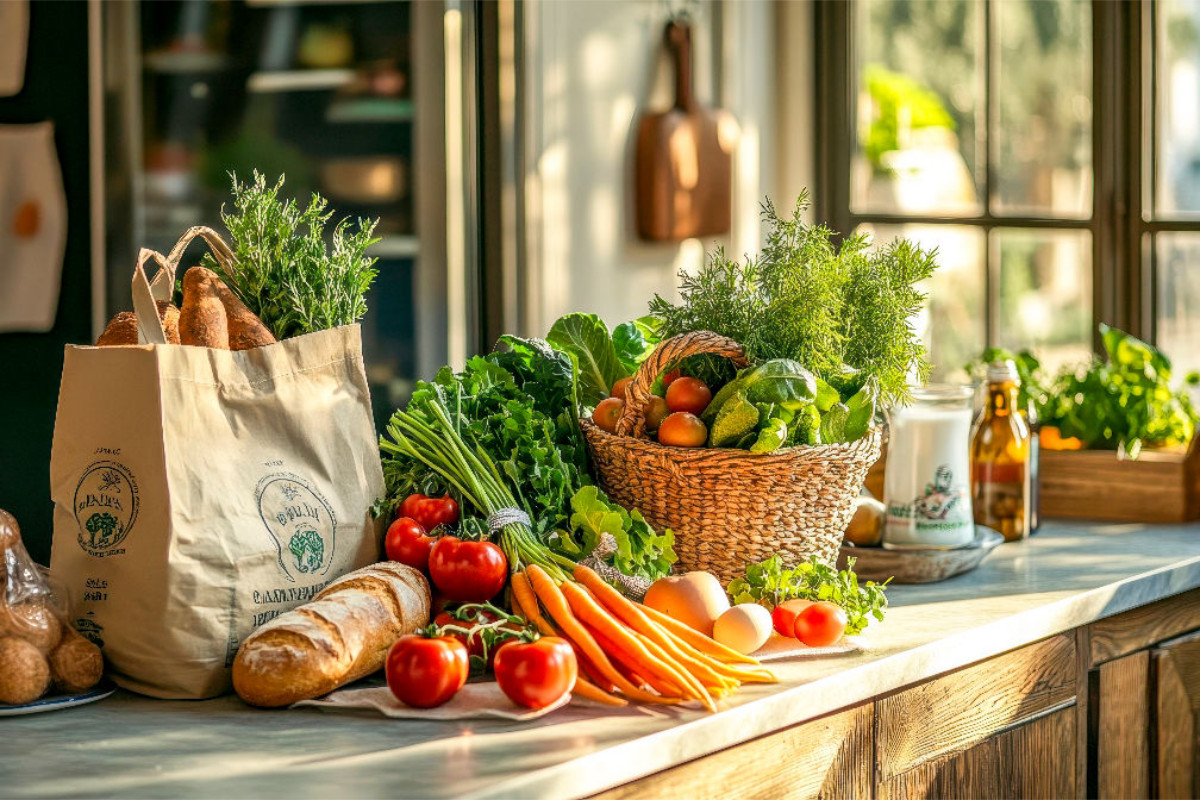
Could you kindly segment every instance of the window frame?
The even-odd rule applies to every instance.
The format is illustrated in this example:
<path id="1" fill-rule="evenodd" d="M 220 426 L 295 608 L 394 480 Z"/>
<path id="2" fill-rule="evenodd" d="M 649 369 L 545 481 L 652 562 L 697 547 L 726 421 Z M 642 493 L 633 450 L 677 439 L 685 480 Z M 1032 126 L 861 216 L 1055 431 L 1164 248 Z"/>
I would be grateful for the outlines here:
<path id="1" fill-rule="evenodd" d="M 851 210 L 851 162 L 857 145 L 854 20 L 858 1 L 815 4 L 815 47 L 817 127 L 816 146 L 817 178 L 813 209 L 836 231 L 851 232 L 863 223 L 888 224 L 960 225 L 982 230 L 986 237 L 985 335 L 989 344 L 996 342 L 999 267 L 994 256 L 991 233 L 995 228 L 1085 230 L 1091 233 L 1093 348 L 1099 351 L 1101 343 L 1096 324 L 1102 322 L 1131 332 L 1151 343 L 1156 341 L 1157 234 L 1163 232 L 1200 232 L 1200 219 L 1165 219 L 1154 216 L 1156 176 L 1153 167 L 1157 117 L 1155 28 L 1158 0 L 1092 0 L 1093 200 L 1089 218 L 996 215 L 993 210 L 992 95 L 994 90 L 992 11 L 993 0 L 984 0 L 984 79 L 989 90 L 983 104 L 988 155 L 980 214 L 967 216 L 891 214 Z"/>

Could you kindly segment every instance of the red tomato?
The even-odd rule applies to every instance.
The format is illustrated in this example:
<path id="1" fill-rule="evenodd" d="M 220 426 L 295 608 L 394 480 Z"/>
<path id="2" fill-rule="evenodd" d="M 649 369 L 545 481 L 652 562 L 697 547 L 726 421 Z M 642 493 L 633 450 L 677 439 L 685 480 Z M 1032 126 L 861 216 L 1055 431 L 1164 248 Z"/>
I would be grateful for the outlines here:
<path id="1" fill-rule="evenodd" d="M 647 431 L 654 432 L 659 428 L 663 420 L 668 416 L 669 412 L 665 399 L 657 396 L 652 396 L 649 402 L 645 407 L 644 414 Z"/>
<path id="2" fill-rule="evenodd" d="M 544 708 L 553 704 L 574 687 L 579 667 L 574 652 L 566 640 L 556 637 L 543 637 L 531 643 L 510 642 L 501 646 L 496 655 L 494 666 L 497 682 L 503 692 L 516 704 L 535 709 Z"/>
<path id="3" fill-rule="evenodd" d="M 478 618 L 473 621 L 465 621 L 457 619 L 449 612 L 443 611 L 434 618 L 433 623 L 441 632 L 442 636 L 452 637 L 463 643 L 467 648 L 469 656 L 483 658 L 484 654 L 484 644 L 481 634 L 470 635 L 454 631 L 442 631 L 444 627 L 451 626 L 469 629 L 476 625 L 486 624 L 497 621 L 499 617 L 492 613 L 481 609 L 476 612 Z M 494 648 L 488 653 L 487 666 L 491 668 L 498 648 Z M 515 626 L 504 624 L 503 629 L 508 630 L 516 630 Z"/>
<path id="4" fill-rule="evenodd" d="M 507 576 L 507 561 L 501 548 L 489 541 L 465 541 L 453 536 L 444 536 L 439 539 L 432 549 L 429 561 L 429 573 L 434 584 L 451 600 L 470 602 L 485 602 L 495 596 L 504 586 Z"/>
<path id="5" fill-rule="evenodd" d="M 420 523 L 410 517 L 400 517 L 389 526 L 385 538 L 385 551 L 388 559 L 402 563 L 423 571 L 428 571 L 430 553 L 436 539 L 427 535 L 426 530 Z"/>
<path id="6" fill-rule="evenodd" d="M 660 443 L 671 446 L 684 447 L 698 447 L 704 444 L 708 436 L 707 426 L 696 416 L 687 412 L 676 412 L 666 417 L 658 427 L 658 439 Z"/>
<path id="7" fill-rule="evenodd" d="M 681 377 L 681 370 L 677 368 L 666 373 L 662 378 L 662 385 L 665 391 L 676 380 Z"/>
<path id="8" fill-rule="evenodd" d="M 613 386 L 609 396 L 624 399 L 627 386 L 632 382 L 632 377 L 627 377 L 618 380 L 613 385 Z"/>
<path id="9" fill-rule="evenodd" d="M 420 523 L 427 531 L 431 531 L 439 525 L 456 523 L 459 518 L 459 511 L 457 502 L 447 494 L 440 498 L 430 497 L 420 494 L 414 494 L 407 497 L 401 504 L 399 510 L 399 516 L 411 518 Z"/>
<path id="10" fill-rule="evenodd" d="M 624 407 L 624 401 L 617 397 L 609 397 L 601 401 L 596 407 L 592 416 L 592 421 L 600 428 L 611 433 L 615 432 L 617 422 L 621 415 Z"/>
<path id="11" fill-rule="evenodd" d="M 712 398 L 711 390 L 699 379 L 691 377 L 680 377 L 671 383 L 666 392 L 666 400 L 669 410 L 673 412 L 686 412 L 699 415 L 705 410 Z"/>
<path id="12" fill-rule="evenodd" d="M 799 599 L 791 599 L 783 602 L 776 606 L 772 612 L 772 620 L 775 631 L 783 636 L 795 638 L 795 622 L 798 615 L 813 602 L 812 601 Z"/>
<path id="13" fill-rule="evenodd" d="M 794 636 L 810 647 L 827 647 L 841 639 L 847 624 L 847 616 L 844 610 L 836 604 L 823 601 L 810 604 L 796 616 L 794 624 Z"/>
<path id="14" fill-rule="evenodd" d="M 462 642 L 450 637 L 428 638 L 416 635 L 406 635 L 393 644 L 388 654 L 385 667 L 387 683 L 394 696 L 407 705 L 419 708 L 431 708 L 448 702 L 466 682 L 469 673 L 468 652 Z"/>

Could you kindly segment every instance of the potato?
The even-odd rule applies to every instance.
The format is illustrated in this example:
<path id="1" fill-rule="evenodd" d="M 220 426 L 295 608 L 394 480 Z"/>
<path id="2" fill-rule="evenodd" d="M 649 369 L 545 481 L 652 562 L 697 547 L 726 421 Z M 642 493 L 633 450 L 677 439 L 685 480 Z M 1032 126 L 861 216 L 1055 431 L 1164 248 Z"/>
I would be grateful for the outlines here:
<path id="1" fill-rule="evenodd" d="M 751 654 L 763 646 L 770 637 L 773 629 L 771 612 L 756 603 L 745 603 L 730 608 L 719 616 L 714 625 L 713 638 L 720 643 L 743 654 Z"/>
<path id="2" fill-rule="evenodd" d="M 857 498 L 855 512 L 844 534 L 844 540 L 858 546 L 878 546 L 881 542 L 886 510 L 884 504 L 870 497 L 862 496 Z"/>
<path id="3" fill-rule="evenodd" d="M 695 570 L 682 576 L 668 576 L 656 581 L 646 593 L 643 603 L 704 634 L 711 637 L 716 619 L 730 607 L 729 599 L 717 578 L 709 573 Z"/>
<path id="4" fill-rule="evenodd" d="M 0 703 L 15 704 L 27 703 L 37 699 L 45 693 L 50 683 L 50 668 L 45 656 L 34 646 L 28 642 L 14 637 L 0 638 Z"/>

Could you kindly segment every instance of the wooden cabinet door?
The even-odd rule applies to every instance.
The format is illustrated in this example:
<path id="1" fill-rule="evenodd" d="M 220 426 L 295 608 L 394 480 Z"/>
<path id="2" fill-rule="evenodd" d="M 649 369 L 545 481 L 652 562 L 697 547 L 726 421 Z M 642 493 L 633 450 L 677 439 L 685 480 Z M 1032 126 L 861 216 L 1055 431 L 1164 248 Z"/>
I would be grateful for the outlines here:
<path id="1" fill-rule="evenodd" d="M 1078 796 L 1076 687 L 1079 668 L 1072 636 L 1057 636 L 913 687 L 876 702 L 876 756 L 878 768 L 878 798 L 1029 798 Z"/>
<path id="2" fill-rule="evenodd" d="M 1095 788 L 1095 796 L 1102 800 L 1130 798 L 1145 798 L 1150 796 L 1149 743 L 1150 712 L 1148 679 L 1149 675 L 1149 651 L 1139 651 L 1100 665 L 1090 676 L 1092 692 L 1089 708 L 1094 753 L 1091 767 Z"/>
<path id="3" fill-rule="evenodd" d="M 1194 633 L 1160 645 L 1151 652 L 1154 691 L 1154 753 L 1152 767 L 1154 773 L 1155 795 L 1160 798 L 1192 798 L 1200 796 L 1200 756 L 1197 737 L 1200 732 L 1200 633 Z"/>

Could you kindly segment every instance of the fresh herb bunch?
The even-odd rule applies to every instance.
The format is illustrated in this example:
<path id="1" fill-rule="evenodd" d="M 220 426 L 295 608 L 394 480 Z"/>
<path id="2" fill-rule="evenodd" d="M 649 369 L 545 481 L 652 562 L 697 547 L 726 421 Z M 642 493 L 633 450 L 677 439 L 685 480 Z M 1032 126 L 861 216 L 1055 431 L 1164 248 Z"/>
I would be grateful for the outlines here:
<path id="1" fill-rule="evenodd" d="M 1106 357 L 1078 367 L 1068 366 L 1048 382 L 1042 374 L 1038 360 L 1027 350 L 1016 354 L 995 348 L 985 351 L 980 360 L 966 366 L 976 376 L 991 361 L 1010 357 L 1016 363 L 1022 384 L 1020 403 L 1032 403 L 1042 426 L 1058 428 L 1061 437 L 1078 439 L 1089 449 L 1117 449 L 1135 459 L 1143 447 L 1180 447 L 1190 444 L 1200 420 L 1187 388 L 1171 388 L 1172 370 L 1169 358 L 1156 348 L 1120 330 L 1099 325 Z M 1194 372 L 1185 377 L 1185 385 L 1200 385 L 1200 375 Z"/>
<path id="2" fill-rule="evenodd" d="M 542 340 L 503 336 L 492 354 L 472 358 L 461 373 L 444 366 L 433 382 L 419 382 L 407 409 L 397 412 L 381 445 L 388 500 L 378 506 L 375 513 L 390 519 L 399 500 L 413 493 L 436 494 L 448 491 L 470 502 L 444 473 L 431 468 L 422 451 L 399 446 L 403 438 L 398 422 L 443 409 L 454 429 L 473 453 L 488 456 L 504 489 L 531 519 L 530 532 L 544 545 L 575 561 L 589 555 L 605 532 L 614 536 L 618 549 L 607 561 L 624 573 L 654 579 L 666 574 L 675 560 L 671 531 L 657 532 L 636 512 L 619 511 L 591 481 L 585 442 L 578 424 L 579 390 L 574 358 Z M 485 516 L 490 510 L 477 506 L 474 511 Z M 597 510 L 612 512 L 619 519 L 599 514 Z"/>
<path id="3" fill-rule="evenodd" d="M 891 579 L 880 585 L 870 580 L 861 586 L 853 569 L 855 559 L 848 559 L 847 570 L 836 570 L 819 562 L 815 557 L 793 569 L 785 569 L 781 557 L 776 555 L 764 561 L 748 567 L 744 578 L 737 578 L 729 583 L 728 592 L 734 604 L 758 603 L 770 609 L 786 600 L 799 598 L 815 601 L 829 601 L 841 607 L 846 613 L 848 621 L 845 632 L 849 636 L 862 632 L 873 618 L 879 622 L 883 619 L 888 605 L 885 590 Z"/>
<path id="4" fill-rule="evenodd" d="M 1040 420 L 1044 419 L 1050 397 L 1050 389 L 1048 380 L 1042 371 L 1042 364 L 1030 350 L 1016 352 L 998 347 L 989 347 L 976 359 L 967 363 L 964 368 L 973 381 L 985 382 L 989 365 L 998 361 L 1012 360 L 1016 366 L 1020 385 L 1018 392 L 1018 402 L 1021 408 L 1026 409 L 1032 407 Z"/>
<path id="5" fill-rule="evenodd" d="M 695 330 L 710 330 L 740 342 L 753 362 L 791 358 L 838 388 L 846 398 L 874 378 L 882 403 L 889 405 L 909 399 L 909 380 L 925 381 L 930 369 L 924 345 L 909 323 L 927 297 L 917 286 L 935 271 L 935 253 L 901 240 L 873 250 L 865 234 L 846 238 L 839 247 L 833 243 L 833 233 L 823 225 L 808 226 L 801 219 L 807 205 L 807 192 L 798 198 L 791 219 L 782 219 L 770 201 L 764 203 L 762 217 L 769 229 L 761 255 L 736 263 L 718 248 L 695 276 L 680 272 L 682 302 L 676 305 L 657 295 L 649 306 L 663 338 Z M 685 369 L 711 385 L 723 384 L 733 376 L 727 360 L 705 356 L 690 360 Z M 855 377 L 852 385 L 843 385 L 847 374 Z"/>
<path id="6" fill-rule="evenodd" d="M 221 216 L 231 238 L 236 262 L 227 271 L 208 253 L 201 264 L 214 270 L 238 297 L 256 314 L 278 339 L 349 324 L 361 319 L 367 311 L 365 296 L 376 276 L 375 259 L 365 256 L 367 248 L 378 240 L 372 237 L 378 220 L 359 220 L 354 227 L 344 218 L 326 234 L 333 212 L 327 210 L 327 201 L 315 193 L 304 210 L 293 200 L 281 200 L 279 194 L 285 182 L 282 175 L 274 186 L 268 186 L 265 177 L 255 170 L 252 182 L 242 183 L 231 173 L 234 211 L 227 214 L 223 205 Z"/>

